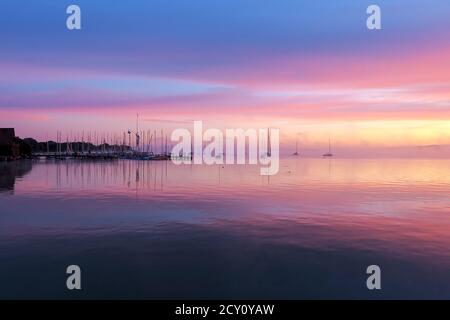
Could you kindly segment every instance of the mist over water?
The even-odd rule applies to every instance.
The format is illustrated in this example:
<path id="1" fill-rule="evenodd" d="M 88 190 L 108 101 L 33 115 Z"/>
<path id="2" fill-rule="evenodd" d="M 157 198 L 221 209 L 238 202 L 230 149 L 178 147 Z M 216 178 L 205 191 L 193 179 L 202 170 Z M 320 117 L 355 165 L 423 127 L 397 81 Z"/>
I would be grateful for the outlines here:
<path id="1" fill-rule="evenodd" d="M 51 161 L 0 163 L 0 298 L 288 298 L 448 298 L 450 294 L 450 176 L 448 172 L 450 160 L 366 159 L 324 159 L 286 158 L 281 160 L 279 174 L 269 177 L 259 176 L 259 166 L 243 165 L 175 165 L 169 162 L 121 160 L 117 161 Z M 65 268 L 71 264 L 80 265 L 82 272 L 82 290 L 78 292 L 67 291 Z M 380 265 L 382 273 L 382 291 L 369 291 L 366 287 L 366 267 L 372 264 Z"/>

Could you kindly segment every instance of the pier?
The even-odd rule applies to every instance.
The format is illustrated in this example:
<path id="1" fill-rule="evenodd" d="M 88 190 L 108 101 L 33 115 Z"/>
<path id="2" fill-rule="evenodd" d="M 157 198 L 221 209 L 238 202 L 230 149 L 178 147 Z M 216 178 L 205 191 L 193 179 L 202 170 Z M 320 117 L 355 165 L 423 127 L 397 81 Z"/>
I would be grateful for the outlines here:
<path id="1" fill-rule="evenodd" d="M 40 158 L 59 160 L 68 160 L 72 159 L 77 160 L 113 160 L 120 159 L 143 160 L 171 160 L 171 154 L 152 154 L 140 152 L 91 152 L 87 153 L 69 152 L 60 153 L 56 152 L 38 152 L 32 154 L 32 159 L 42 159 Z"/>

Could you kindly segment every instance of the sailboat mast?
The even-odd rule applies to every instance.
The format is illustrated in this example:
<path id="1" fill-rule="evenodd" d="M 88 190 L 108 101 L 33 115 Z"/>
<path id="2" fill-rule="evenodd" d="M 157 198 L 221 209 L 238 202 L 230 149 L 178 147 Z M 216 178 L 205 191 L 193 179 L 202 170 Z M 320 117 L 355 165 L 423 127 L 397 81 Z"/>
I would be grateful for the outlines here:
<path id="1" fill-rule="evenodd" d="M 139 115 L 137 112 L 136 123 L 136 147 L 138 153 L 139 151 Z"/>

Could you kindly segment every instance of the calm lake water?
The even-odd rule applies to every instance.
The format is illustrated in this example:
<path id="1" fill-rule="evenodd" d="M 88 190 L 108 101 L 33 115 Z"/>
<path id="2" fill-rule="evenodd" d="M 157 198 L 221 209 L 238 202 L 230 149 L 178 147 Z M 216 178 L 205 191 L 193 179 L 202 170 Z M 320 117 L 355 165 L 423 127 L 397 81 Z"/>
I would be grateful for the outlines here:
<path id="1" fill-rule="evenodd" d="M 279 174 L 269 178 L 259 176 L 259 166 L 221 166 L 175 165 L 169 162 L 130 161 L 90 162 L 85 161 L 0 163 L 0 298 L 269 298 L 273 299 L 340 298 L 450 298 L 450 160 L 368 160 L 291 158 L 282 160 Z M 82 291 L 66 290 L 66 267 L 72 264 L 80 265 L 82 272 Z M 382 290 L 370 292 L 366 287 L 366 267 L 373 264 L 380 265 L 382 274 Z"/>

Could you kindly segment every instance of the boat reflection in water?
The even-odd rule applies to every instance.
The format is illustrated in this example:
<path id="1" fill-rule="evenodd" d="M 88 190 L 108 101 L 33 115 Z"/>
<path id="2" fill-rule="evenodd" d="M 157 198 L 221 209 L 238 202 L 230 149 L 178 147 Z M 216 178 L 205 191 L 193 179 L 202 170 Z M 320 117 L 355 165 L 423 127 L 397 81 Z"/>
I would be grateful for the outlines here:
<path id="1" fill-rule="evenodd" d="M 15 191 L 0 193 L 0 298 L 11 298 L 308 298 L 448 298 L 450 294 L 450 205 L 448 196 L 450 192 L 449 160 L 388 160 L 311 159 L 290 157 L 281 161 L 279 174 L 269 177 L 259 176 L 259 166 L 239 166 L 175 165 L 168 161 L 138 161 L 134 160 L 34 162 L 29 173 L 13 174 L 15 163 L 2 164 L 1 188 Z M 65 289 L 66 266 L 77 263 L 82 269 L 82 291 L 75 292 Z M 366 267 L 373 264 L 380 265 L 382 274 L 382 291 L 369 291 L 366 287 Z"/>

